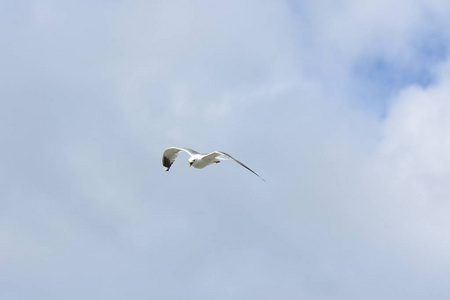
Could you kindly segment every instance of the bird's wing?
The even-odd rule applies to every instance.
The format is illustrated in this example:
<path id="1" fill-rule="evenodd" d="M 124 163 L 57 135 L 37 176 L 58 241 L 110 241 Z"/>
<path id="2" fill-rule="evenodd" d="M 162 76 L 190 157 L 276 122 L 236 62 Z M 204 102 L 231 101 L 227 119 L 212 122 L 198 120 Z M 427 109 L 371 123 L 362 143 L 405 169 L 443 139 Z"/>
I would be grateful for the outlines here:
<path id="1" fill-rule="evenodd" d="M 239 164 L 253 173 L 257 176 L 264 181 L 266 181 L 255 172 L 247 166 L 241 162 L 230 155 L 224 152 L 220 151 L 217 151 L 213 152 L 204 157 L 203 159 L 208 158 L 209 160 L 210 156 L 212 160 L 218 156 L 223 156 L 234 161 Z"/>
<path id="2" fill-rule="evenodd" d="M 173 163 L 178 156 L 180 151 L 183 151 L 187 153 L 191 156 L 196 154 L 200 154 L 198 152 L 191 149 L 186 148 L 174 147 L 170 147 L 165 150 L 163 154 L 162 161 L 163 166 L 167 169 L 165 170 L 168 171 Z"/>

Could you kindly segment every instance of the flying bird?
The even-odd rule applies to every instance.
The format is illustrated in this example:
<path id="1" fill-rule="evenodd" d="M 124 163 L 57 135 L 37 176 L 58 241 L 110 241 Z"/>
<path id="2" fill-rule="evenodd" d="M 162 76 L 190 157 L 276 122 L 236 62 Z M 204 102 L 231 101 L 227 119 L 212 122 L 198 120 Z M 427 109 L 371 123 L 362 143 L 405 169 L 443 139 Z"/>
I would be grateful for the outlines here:
<path id="1" fill-rule="evenodd" d="M 226 153 L 221 151 L 217 151 L 206 154 L 201 154 L 198 152 L 191 149 L 186 148 L 174 147 L 170 147 L 165 150 L 163 154 L 162 161 L 163 166 L 167 169 L 165 170 L 168 171 L 181 151 L 187 152 L 190 156 L 188 160 L 189 167 L 190 166 L 201 169 L 213 163 L 219 163 L 220 161 L 229 159 L 234 161 L 250 171 L 256 175 L 264 181 L 266 181 L 255 172 L 241 162 L 234 158 L 230 155 Z"/>

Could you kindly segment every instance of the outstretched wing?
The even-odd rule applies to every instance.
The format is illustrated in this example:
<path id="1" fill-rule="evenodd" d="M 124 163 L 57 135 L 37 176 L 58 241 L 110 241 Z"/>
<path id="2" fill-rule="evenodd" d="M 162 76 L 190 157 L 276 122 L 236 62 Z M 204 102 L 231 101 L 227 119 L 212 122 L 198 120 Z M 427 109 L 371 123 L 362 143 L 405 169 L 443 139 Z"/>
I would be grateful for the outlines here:
<path id="1" fill-rule="evenodd" d="M 183 151 L 187 153 L 191 156 L 199 153 L 191 149 L 186 148 L 174 147 L 170 147 L 165 150 L 163 154 L 162 161 L 163 166 L 167 169 L 165 170 L 168 171 L 173 163 L 178 156 L 180 151 Z"/>
<path id="2" fill-rule="evenodd" d="M 208 154 L 208 156 L 212 156 L 216 157 L 219 156 L 223 156 L 234 161 L 239 164 L 253 173 L 257 176 L 264 181 L 266 181 L 255 172 L 247 166 L 241 162 L 230 155 L 224 152 L 220 151 L 215 151 L 215 152 Z"/>

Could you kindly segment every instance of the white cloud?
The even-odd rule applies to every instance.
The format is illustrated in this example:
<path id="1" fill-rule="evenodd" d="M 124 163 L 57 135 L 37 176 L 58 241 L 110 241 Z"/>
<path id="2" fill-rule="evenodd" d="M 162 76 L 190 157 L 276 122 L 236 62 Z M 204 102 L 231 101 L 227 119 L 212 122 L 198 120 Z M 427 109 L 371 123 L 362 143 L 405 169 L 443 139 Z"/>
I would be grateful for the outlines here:
<path id="1" fill-rule="evenodd" d="M 398 222 L 397 226 L 392 224 L 395 237 L 399 243 L 408 242 L 409 251 L 418 251 L 423 259 L 430 261 L 444 270 L 450 270 L 450 240 L 447 229 L 450 225 L 447 215 L 450 211 L 450 187 L 447 183 L 450 178 L 450 143 L 448 139 L 450 132 L 450 123 L 447 116 L 450 112 L 450 104 L 448 100 L 450 76 L 447 67 L 443 67 L 437 83 L 427 88 L 411 87 L 404 90 L 395 101 L 384 126 L 384 137 L 381 143 L 377 164 L 381 165 L 383 179 L 387 184 L 383 187 L 392 190 L 389 200 L 393 202 L 394 213 L 399 215 L 393 221 Z"/>
<path id="2" fill-rule="evenodd" d="M 10 72 L 0 69 L 0 77 L 8 80 L 0 89 L 9 101 L 2 103 L 0 134 L 7 147 L 0 159 L 1 211 L 0 240 L 9 243 L 0 262 L 12 275 L 0 279 L 0 293 L 26 298 L 85 298 L 96 294 L 100 298 L 124 298 L 136 290 L 136 298 L 268 298 L 350 299 L 421 298 L 433 291 L 438 299 L 449 289 L 442 279 L 449 268 L 448 208 L 449 142 L 448 68 L 437 68 L 446 57 L 446 2 L 410 2 L 314 1 L 288 6 L 276 1 L 189 2 L 99 2 L 88 9 L 74 2 L 37 2 L 41 30 L 24 24 L 17 36 L 5 35 L 10 47 L 0 49 L 0 57 Z M 355 78 L 354 67 L 367 56 L 406 67 L 399 70 L 427 70 L 436 75 L 428 87 L 408 81 L 396 87 L 398 95 L 386 100 L 386 119 L 379 119 L 371 110 L 355 110 L 356 97 L 353 92 L 362 83 Z M 246 163 L 268 181 L 263 183 L 238 165 L 226 162 L 200 171 L 188 168 L 182 155 L 169 173 L 161 165 L 161 153 L 166 147 L 180 145 L 204 151 L 225 150 Z M 414 62 L 419 46 L 429 25 L 443 49 L 436 61 Z M 68 18 L 46 18 L 57 11 Z M 27 255 L 27 264 L 17 268 Z"/>

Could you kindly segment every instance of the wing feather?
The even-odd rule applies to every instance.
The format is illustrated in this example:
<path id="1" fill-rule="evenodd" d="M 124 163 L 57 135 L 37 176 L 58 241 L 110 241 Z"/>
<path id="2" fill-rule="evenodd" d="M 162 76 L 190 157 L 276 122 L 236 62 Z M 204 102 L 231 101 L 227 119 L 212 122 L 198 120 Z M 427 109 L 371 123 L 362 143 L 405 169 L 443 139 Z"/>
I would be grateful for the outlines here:
<path id="1" fill-rule="evenodd" d="M 230 155 L 224 152 L 220 151 L 216 151 L 207 155 L 210 156 L 210 155 L 215 157 L 218 156 L 224 156 L 234 161 L 242 166 L 253 173 L 257 176 L 264 181 L 265 181 L 264 179 L 251 169 L 247 166 L 241 162 Z"/>
<path id="2" fill-rule="evenodd" d="M 180 151 L 183 151 L 187 153 L 191 156 L 196 154 L 200 154 L 197 151 L 187 148 L 174 147 L 170 147 L 165 150 L 163 154 L 162 161 L 163 166 L 166 168 L 166 171 L 170 171 L 169 170 L 171 166 L 179 155 Z"/>

